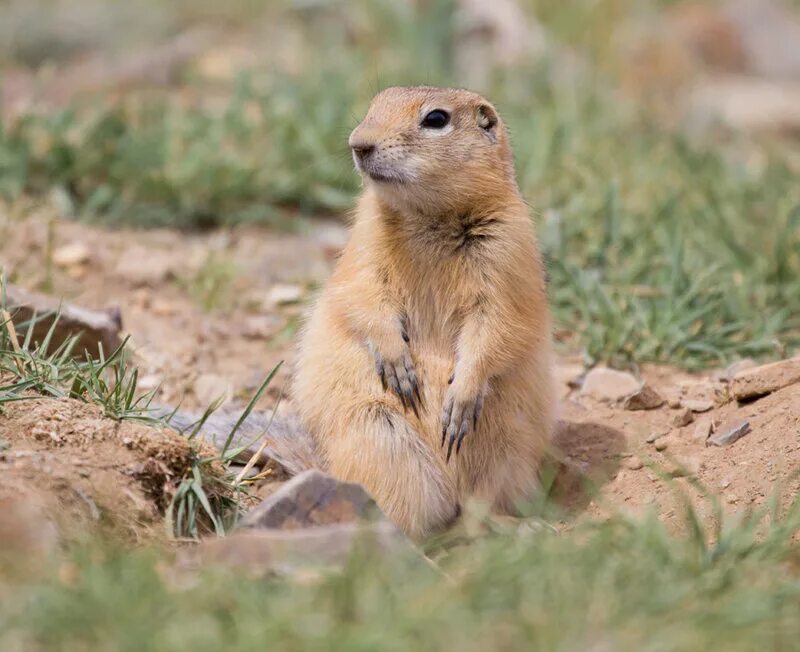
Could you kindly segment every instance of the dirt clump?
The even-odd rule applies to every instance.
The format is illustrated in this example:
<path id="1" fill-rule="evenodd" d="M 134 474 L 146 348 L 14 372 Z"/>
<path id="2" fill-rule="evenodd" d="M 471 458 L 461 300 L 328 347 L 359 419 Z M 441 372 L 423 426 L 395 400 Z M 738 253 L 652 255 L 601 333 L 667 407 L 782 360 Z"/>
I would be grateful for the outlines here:
<path id="1" fill-rule="evenodd" d="M 130 421 L 118 422 L 104 416 L 100 407 L 71 399 L 34 398 L 7 405 L 0 421 L 0 504 L 14 505 L 14 510 L 4 510 L 0 530 L 8 541 L 38 540 L 49 541 L 54 531 L 59 539 L 81 538 L 99 529 L 122 542 L 140 542 L 165 536 L 163 513 L 170 501 L 176 485 L 191 466 L 193 457 L 198 454 L 212 454 L 211 450 L 199 451 L 188 440 L 171 430 L 155 428 Z"/>

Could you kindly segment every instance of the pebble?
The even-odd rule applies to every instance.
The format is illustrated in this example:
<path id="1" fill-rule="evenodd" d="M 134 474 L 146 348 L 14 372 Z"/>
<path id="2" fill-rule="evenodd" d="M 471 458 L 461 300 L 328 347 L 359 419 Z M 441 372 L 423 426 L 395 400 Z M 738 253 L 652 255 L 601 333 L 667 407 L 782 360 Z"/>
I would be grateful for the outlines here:
<path id="1" fill-rule="evenodd" d="M 658 451 L 662 451 L 668 448 L 669 442 L 667 438 L 660 438 L 662 439 L 658 439 L 655 443 L 655 449 Z"/>
<path id="2" fill-rule="evenodd" d="M 661 437 L 662 437 L 670 433 L 669 432 L 668 429 L 667 431 L 659 431 L 653 432 L 647 437 L 646 442 L 649 443 L 653 443 Z"/>
<path id="3" fill-rule="evenodd" d="M 681 406 L 695 413 L 703 413 L 711 410 L 714 406 L 713 402 L 709 400 L 697 400 L 685 399 L 681 401 Z"/>
<path id="4" fill-rule="evenodd" d="M 693 413 L 691 409 L 685 407 L 673 418 L 673 424 L 677 427 L 683 427 L 688 425 L 692 423 L 694 419 Z"/>
<path id="5" fill-rule="evenodd" d="M 633 456 L 626 460 L 625 465 L 627 469 L 635 471 L 635 470 L 639 470 L 643 468 L 643 462 L 637 456 Z"/>

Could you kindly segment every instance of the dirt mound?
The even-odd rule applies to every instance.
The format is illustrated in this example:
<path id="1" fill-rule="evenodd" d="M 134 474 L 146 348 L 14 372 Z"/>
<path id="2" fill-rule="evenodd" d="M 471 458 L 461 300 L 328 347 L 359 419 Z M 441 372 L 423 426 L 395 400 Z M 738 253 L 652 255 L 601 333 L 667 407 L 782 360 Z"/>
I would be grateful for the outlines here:
<path id="1" fill-rule="evenodd" d="M 11 545 L 49 547 L 61 536 L 70 539 L 101 529 L 114 538 L 129 542 L 138 542 L 163 536 L 165 532 L 163 515 L 178 482 L 191 466 L 192 457 L 199 452 L 187 440 L 169 429 L 158 429 L 128 421 L 117 422 L 105 417 L 99 407 L 75 400 L 38 398 L 9 404 L 0 421 L 0 538 Z"/>
<path id="2" fill-rule="evenodd" d="M 590 515 L 601 516 L 613 509 L 637 513 L 654 508 L 664 521 L 675 528 L 682 528 L 684 512 L 679 496 L 689 497 L 700 515 L 711 518 L 710 504 L 703 491 L 719 498 L 725 512 L 742 514 L 767 505 L 771 497 L 780 491 L 784 505 L 795 498 L 800 490 L 800 384 L 793 384 L 754 401 L 740 403 L 731 397 L 729 384 L 717 374 L 693 376 L 665 368 L 652 368 L 643 370 L 642 379 L 668 401 L 656 409 L 631 411 L 624 408 L 620 402 L 604 402 L 582 394 L 577 388 L 569 391 L 562 402 L 562 424 L 555 441 L 569 463 L 589 481 L 581 486 L 569 486 L 560 499 L 571 511 L 584 510 Z M 713 446 L 711 439 L 746 424 L 744 435 L 729 445 Z"/>

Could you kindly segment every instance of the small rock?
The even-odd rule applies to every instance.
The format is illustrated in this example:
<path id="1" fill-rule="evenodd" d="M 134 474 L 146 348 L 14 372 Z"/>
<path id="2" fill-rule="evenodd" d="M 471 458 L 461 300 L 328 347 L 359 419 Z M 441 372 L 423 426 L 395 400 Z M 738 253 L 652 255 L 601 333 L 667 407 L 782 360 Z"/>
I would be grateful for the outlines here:
<path id="1" fill-rule="evenodd" d="M 639 390 L 628 396 L 624 399 L 623 406 L 626 410 L 649 410 L 658 408 L 663 405 L 665 401 L 661 395 L 647 384 L 644 384 Z"/>
<path id="2" fill-rule="evenodd" d="M 733 424 L 724 426 L 719 428 L 717 434 L 709 438 L 706 443 L 707 446 L 713 445 L 721 447 L 729 445 L 733 443 L 750 432 L 750 425 L 748 421 L 744 420 Z"/>
<path id="3" fill-rule="evenodd" d="M 662 451 L 667 449 L 669 444 L 668 438 L 661 438 L 655 441 L 655 449 L 658 451 Z"/>
<path id="4" fill-rule="evenodd" d="M 85 264 L 89 262 L 91 255 L 89 248 L 84 242 L 76 241 L 58 248 L 53 253 L 52 260 L 55 265 L 62 268 L 72 267 Z"/>
<path id="5" fill-rule="evenodd" d="M 734 397 L 740 401 L 760 397 L 800 381 L 800 356 L 793 358 L 744 370 L 736 374 L 731 381 L 731 391 Z"/>
<path id="6" fill-rule="evenodd" d="M 677 427 L 683 427 L 688 425 L 692 423 L 694 419 L 693 413 L 691 409 L 685 407 L 677 414 L 676 414 L 673 420 L 673 424 Z"/>
<path id="7" fill-rule="evenodd" d="M 295 284 L 274 284 L 265 297 L 265 307 L 270 308 L 274 308 L 279 306 L 297 303 L 303 298 L 304 292 L 303 288 L 299 285 Z"/>
<path id="8" fill-rule="evenodd" d="M 660 438 L 665 436 L 669 434 L 670 430 L 666 430 L 662 431 L 654 431 L 647 437 L 646 442 L 649 443 L 653 443 Z"/>
<path id="9" fill-rule="evenodd" d="M 625 465 L 629 470 L 639 470 L 643 468 L 643 463 L 640 458 L 636 456 L 632 456 L 626 460 Z"/>
<path id="10" fill-rule="evenodd" d="M 631 374 L 604 367 L 595 367 L 586 374 L 581 390 L 581 395 L 588 396 L 598 400 L 611 402 L 620 400 L 639 391 L 641 383 Z"/>
<path id="11" fill-rule="evenodd" d="M 711 434 L 713 430 L 713 421 L 709 418 L 704 418 L 697 421 L 693 433 L 693 439 L 701 443 L 705 443 L 708 438 Z"/>
<path id="12" fill-rule="evenodd" d="M 699 400 L 683 399 L 681 402 L 681 406 L 695 413 L 703 413 L 711 410 L 714 406 L 713 402 L 709 400 Z"/>
<path id="13" fill-rule="evenodd" d="M 731 481 L 729 480 L 723 480 L 720 484 L 721 489 L 726 489 L 731 486 Z"/>
<path id="14" fill-rule="evenodd" d="M 382 514 L 376 504 L 363 487 L 357 484 L 341 482 L 317 470 L 310 470 L 302 473 L 283 485 L 274 493 L 246 515 L 239 527 L 246 528 L 266 528 L 293 529 L 380 519 Z"/>

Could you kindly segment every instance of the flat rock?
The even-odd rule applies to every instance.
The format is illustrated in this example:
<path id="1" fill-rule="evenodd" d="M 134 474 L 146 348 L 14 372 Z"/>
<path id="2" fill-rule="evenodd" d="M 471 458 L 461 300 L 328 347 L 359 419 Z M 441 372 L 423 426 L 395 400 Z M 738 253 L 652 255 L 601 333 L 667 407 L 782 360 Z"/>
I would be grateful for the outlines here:
<path id="1" fill-rule="evenodd" d="M 618 401 L 640 390 L 642 383 L 629 373 L 616 370 L 605 367 L 595 367 L 587 373 L 581 388 L 581 395 L 588 396 L 598 400 L 611 402 Z"/>
<path id="2" fill-rule="evenodd" d="M 711 445 L 720 447 L 732 444 L 750 432 L 750 425 L 747 420 L 724 425 L 718 429 L 716 434 L 708 439 L 706 443 L 707 447 Z"/>
<path id="3" fill-rule="evenodd" d="M 713 401 L 707 400 L 701 400 L 683 399 L 681 402 L 682 407 L 687 409 L 694 413 L 703 413 L 711 410 L 714 406 Z"/>
<path id="4" fill-rule="evenodd" d="M 313 469 L 304 472 L 292 479 L 248 513 L 240 524 L 240 528 L 261 528 L 289 530 L 310 527 L 382 519 L 383 515 L 371 497 L 361 485 L 342 482 L 318 470 Z"/>
<path id="5" fill-rule="evenodd" d="M 75 354 L 82 357 L 84 349 L 96 358 L 101 344 L 107 356 L 121 344 L 120 331 L 122 327 L 120 311 L 116 309 L 101 311 L 88 309 L 64 302 L 56 298 L 29 291 L 11 284 L 6 284 L 5 288 L 8 311 L 19 333 L 20 337 L 24 337 L 23 326 L 36 317 L 32 341 L 42 343 L 57 316 L 58 318 L 50 345 L 51 352 L 71 336 L 80 334 L 80 339 L 74 350 Z"/>
<path id="6" fill-rule="evenodd" d="M 736 374 L 733 378 L 730 385 L 732 394 L 738 401 L 760 397 L 800 381 L 800 355 L 793 358 L 744 370 Z"/>
<path id="7" fill-rule="evenodd" d="M 658 392 L 645 383 L 639 390 L 629 395 L 624 399 L 623 406 L 626 410 L 649 410 L 659 408 L 664 404 L 665 400 Z"/>

